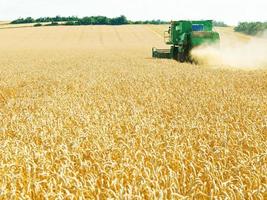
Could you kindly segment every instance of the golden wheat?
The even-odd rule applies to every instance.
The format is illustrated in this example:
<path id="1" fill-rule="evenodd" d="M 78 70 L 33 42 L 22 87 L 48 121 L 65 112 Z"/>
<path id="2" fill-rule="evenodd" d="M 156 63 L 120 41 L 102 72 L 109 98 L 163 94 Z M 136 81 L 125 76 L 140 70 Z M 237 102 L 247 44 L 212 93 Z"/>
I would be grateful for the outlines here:
<path id="1" fill-rule="evenodd" d="M 0 199 L 267 199 L 267 70 L 244 71 L 240 70 L 216 69 L 179 63 L 169 60 L 154 60 L 150 58 L 150 47 L 162 45 L 161 40 L 156 33 L 158 29 L 152 26 L 123 26 L 117 27 L 99 26 L 85 27 L 53 27 L 6 29 L 0 32 Z"/>

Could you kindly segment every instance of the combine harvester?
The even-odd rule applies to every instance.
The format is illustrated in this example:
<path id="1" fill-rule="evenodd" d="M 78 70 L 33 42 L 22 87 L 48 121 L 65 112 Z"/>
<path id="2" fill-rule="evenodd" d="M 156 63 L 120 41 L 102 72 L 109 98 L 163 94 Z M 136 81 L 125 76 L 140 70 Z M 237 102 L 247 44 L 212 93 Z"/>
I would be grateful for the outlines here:
<path id="1" fill-rule="evenodd" d="M 203 21 L 173 21 L 170 26 L 168 31 L 164 31 L 164 40 L 167 45 L 171 45 L 171 49 L 158 49 L 154 47 L 152 50 L 152 56 L 155 58 L 163 58 L 174 59 L 181 62 L 190 61 L 191 63 L 192 59 L 190 57 L 190 52 L 194 47 L 207 44 L 208 45 L 214 44 L 218 44 L 220 40 L 219 33 L 213 31 L 213 25 L 212 20 L 207 20 Z"/>

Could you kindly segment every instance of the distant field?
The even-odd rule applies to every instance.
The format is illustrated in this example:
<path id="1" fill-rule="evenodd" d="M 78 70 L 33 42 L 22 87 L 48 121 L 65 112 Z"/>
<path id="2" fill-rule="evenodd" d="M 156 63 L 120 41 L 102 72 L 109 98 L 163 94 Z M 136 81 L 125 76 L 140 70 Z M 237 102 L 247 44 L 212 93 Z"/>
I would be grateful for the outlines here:
<path id="1" fill-rule="evenodd" d="M 0 25 L 1 25 L 9 23 L 8 21 L 0 21 Z"/>
<path id="2" fill-rule="evenodd" d="M 165 47 L 162 35 L 167 26 L 139 25 L 125 26 L 84 26 L 70 27 L 64 26 L 9 29 L 0 29 L 0 193 L 0 199 L 79 199 L 263 199 L 267 199 L 267 74 L 266 69 L 256 70 L 244 70 L 182 64 L 172 60 L 157 60 L 151 58 L 151 47 Z M 234 33 L 231 28 L 218 28 L 222 38 L 228 36 L 244 42 L 250 38 L 241 34 Z"/>
<path id="3" fill-rule="evenodd" d="M 240 41 L 247 41 L 252 37 L 250 36 L 236 32 L 235 32 L 233 27 L 216 27 L 215 30 L 219 32 L 221 37 L 231 37 Z"/>
<path id="4" fill-rule="evenodd" d="M 10 22 L 6 21 L 0 21 L 0 29 L 4 29 L 15 28 L 30 27 L 33 27 L 34 24 L 30 23 L 31 24 L 10 24 Z"/>
<path id="5" fill-rule="evenodd" d="M 27 28 L 35 26 L 33 25 L 38 23 L 32 23 L 18 24 L 12 24 L 8 21 L 3 21 L 1 22 L 0 20 L 0 29 L 8 29 L 23 28 Z M 45 23 L 40 23 L 43 25 L 50 24 L 50 22 L 43 22 Z"/>

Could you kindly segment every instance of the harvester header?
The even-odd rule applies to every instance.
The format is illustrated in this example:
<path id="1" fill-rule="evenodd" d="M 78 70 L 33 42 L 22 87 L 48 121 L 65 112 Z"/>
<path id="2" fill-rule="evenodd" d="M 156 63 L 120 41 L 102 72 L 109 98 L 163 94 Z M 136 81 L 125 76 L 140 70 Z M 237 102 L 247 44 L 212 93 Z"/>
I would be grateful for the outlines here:
<path id="1" fill-rule="evenodd" d="M 158 58 L 164 58 L 175 59 L 181 62 L 190 61 L 190 52 L 194 47 L 206 44 L 214 44 L 219 43 L 220 39 L 219 33 L 213 31 L 213 25 L 212 20 L 192 21 L 186 21 L 182 20 L 180 21 L 172 21 L 169 30 L 164 32 L 164 39 L 166 44 L 171 45 L 171 49 L 159 49 L 153 48 L 152 53 L 153 57 Z"/>

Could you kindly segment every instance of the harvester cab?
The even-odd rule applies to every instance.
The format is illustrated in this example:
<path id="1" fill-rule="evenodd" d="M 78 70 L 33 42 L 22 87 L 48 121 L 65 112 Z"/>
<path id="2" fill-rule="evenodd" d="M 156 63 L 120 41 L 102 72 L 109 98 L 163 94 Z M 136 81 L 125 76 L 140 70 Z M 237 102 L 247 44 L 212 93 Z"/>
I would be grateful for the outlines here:
<path id="1" fill-rule="evenodd" d="M 203 21 L 172 21 L 168 31 L 164 31 L 164 40 L 167 45 L 171 45 L 170 49 L 158 49 L 154 47 L 152 50 L 152 56 L 156 58 L 164 58 L 175 59 L 181 62 L 192 61 L 190 57 L 190 52 L 193 48 L 201 45 L 205 45 L 218 44 L 220 40 L 219 33 L 213 31 L 213 25 L 212 20 L 207 20 Z"/>

